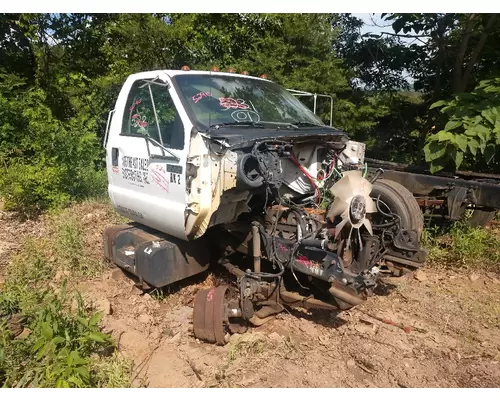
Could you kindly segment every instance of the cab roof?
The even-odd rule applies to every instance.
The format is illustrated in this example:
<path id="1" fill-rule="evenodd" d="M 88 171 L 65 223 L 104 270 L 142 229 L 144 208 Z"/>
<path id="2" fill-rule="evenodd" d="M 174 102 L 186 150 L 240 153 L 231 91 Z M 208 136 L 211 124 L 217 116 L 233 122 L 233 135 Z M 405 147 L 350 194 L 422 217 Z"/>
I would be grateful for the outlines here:
<path id="1" fill-rule="evenodd" d="M 229 72 L 217 72 L 213 71 L 193 70 L 186 71 L 182 70 L 175 70 L 169 69 L 167 70 L 157 70 L 143 71 L 135 73 L 130 76 L 134 77 L 138 76 L 137 77 L 146 73 L 150 74 L 155 73 L 165 73 L 170 77 L 174 77 L 180 75 L 196 75 L 219 76 L 234 76 L 242 78 L 253 79 L 262 81 L 266 81 L 270 82 L 270 80 L 259 77 L 248 75 Z"/>

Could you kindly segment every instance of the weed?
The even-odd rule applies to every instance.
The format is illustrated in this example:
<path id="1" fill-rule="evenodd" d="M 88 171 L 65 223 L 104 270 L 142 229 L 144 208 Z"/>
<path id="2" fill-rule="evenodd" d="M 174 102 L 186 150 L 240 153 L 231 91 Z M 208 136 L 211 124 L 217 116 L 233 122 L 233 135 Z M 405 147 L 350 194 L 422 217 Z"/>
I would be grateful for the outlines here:
<path id="1" fill-rule="evenodd" d="M 96 387 L 118 388 L 129 387 L 131 382 L 132 363 L 116 352 L 112 356 L 106 359 L 99 358 L 91 363 L 91 371 L 94 375 L 93 379 Z"/>
<path id="2" fill-rule="evenodd" d="M 92 275 L 94 271 L 91 270 L 87 259 L 84 246 L 83 231 L 80 221 L 73 217 L 71 217 L 62 219 L 58 225 L 58 230 L 56 238 L 55 248 L 58 259 L 63 268 L 81 275 Z"/>
<path id="3" fill-rule="evenodd" d="M 51 221 L 52 243 L 53 251 L 56 257 L 57 265 L 57 269 L 70 271 L 73 274 L 86 277 L 95 276 L 101 271 L 102 265 L 102 261 L 92 257 L 90 252 L 86 245 L 85 234 L 82 220 L 77 216 L 72 214 L 72 210 L 68 209 L 52 215 Z"/>
<path id="4" fill-rule="evenodd" d="M 487 230 L 480 228 L 472 228 L 462 225 L 456 224 L 450 233 L 453 240 L 453 253 L 458 260 L 464 262 L 475 259 L 480 260 L 489 261 L 493 263 L 500 263 L 500 239 Z"/>
<path id="5" fill-rule="evenodd" d="M 154 288 L 149 294 L 151 297 L 153 299 L 160 302 L 164 301 L 169 295 L 169 293 L 165 290 Z"/>
<path id="6" fill-rule="evenodd" d="M 258 355 L 262 353 L 271 346 L 271 343 L 265 340 L 264 337 L 257 337 L 250 340 L 239 340 L 234 343 L 230 345 L 228 352 L 227 360 L 228 364 L 234 362 L 237 358 L 242 357 L 248 358 L 254 356 Z"/>
<path id="7" fill-rule="evenodd" d="M 451 263 L 461 266 L 471 266 L 500 272 L 500 238 L 492 231 L 482 228 L 473 228 L 462 222 L 456 222 L 451 228 L 447 234 L 440 236 L 438 231 L 432 230 L 426 230 L 422 238 L 424 245 L 429 248 L 429 260 L 439 262 Z"/>
<path id="8" fill-rule="evenodd" d="M 11 283 L 26 285 L 36 285 L 49 279 L 53 276 L 53 267 L 48 263 L 47 256 L 47 242 L 41 240 L 37 241 L 30 238 L 24 242 L 22 250 L 12 261 L 10 268 L 7 269 L 7 278 Z"/>
<path id="9" fill-rule="evenodd" d="M 109 221 L 109 224 L 124 224 L 132 222 L 131 220 L 117 213 L 112 206 L 110 198 L 106 195 L 100 195 L 102 196 L 89 197 L 86 199 L 79 202 L 78 204 L 84 208 L 86 206 L 91 208 L 104 209 L 105 219 L 107 221 Z"/>
<path id="10" fill-rule="evenodd" d="M 225 387 L 234 387 L 234 385 L 229 378 L 230 374 L 229 369 L 231 365 L 239 358 L 245 358 L 245 363 L 249 363 L 256 358 L 266 350 L 271 347 L 271 343 L 265 340 L 265 337 L 258 335 L 248 337 L 244 335 L 241 338 L 234 342 L 230 343 L 226 360 L 219 367 L 215 375 L 218 383 L 214 386 Z"/>
<path id="11" fill-rule="evenodd" d="M 442 262 L 446 260 L 448 256 L 450 249 L 449 251 L 450 240 L 445 240 L 439 228 L 435 226 L 424 229 L 421 240 L 421 245 L 429 250 L 428 259 L 430 261 L 438 261 Z"/>
<path id="12" fill-rule="evenodd" d="M 100 312 L 89 316 L 82 302 L 78 302 L 78 311 L 74 314 L 68 312 L 68 299 L 64 289 L 61 295 L 57 295 L 51 291 L 44 291 L 39 298 L 39 306 L 26 310 L 22 308 L 22 292 L 15 292 L 13 297 L 18 297 L 18 307 L 24 318 L 29 334 L 24 339 L 12 339 L 7 326 L 0 330 L 0 336 L 2 340 L 0 352 L 4 355 L 0 365 L 4 382 L 0 382 L 5 387 L 93 387 L 96 379 L 90 374 L 90 355 L 97 353 L 112 345 L 111 337 L 101 333 L 98 325 L 101 317 Z M 3 303 L 4 294 L 0 298 L 0 304 Z M 12 303 L 12 298 L 8 298 L 8 302 Z"/>
<path id="13" fill-rule="evenodd" d="M 0 295 L 0 386 L 7 387 L 83 387 L 128 386 L 129 377 L 127 364 L 117 356 L 107 358 L 102 355 L 114 349 L 111 336 L 102 333 L 99 327 L 101 313 L 90 313 L 89 308 L 78 293 L 71 297 L 67 294 L 65 282 L 58 289 L 51 289 L 50 285 L 56 266 L 48 260 L 54 251 L 50 241 L 40 242 L 29 240 L 7 269 L 5 283 Z M 17 338 L 13 338 L 11 324 L 7 323 L 13 314 L 21 315 L 24 332 Z M 66 247 L 77 251 L 78 231 L 70 227 L 62 240 Z M 76 310 L 72 310 L 73 297 L 76 296 Z"/>

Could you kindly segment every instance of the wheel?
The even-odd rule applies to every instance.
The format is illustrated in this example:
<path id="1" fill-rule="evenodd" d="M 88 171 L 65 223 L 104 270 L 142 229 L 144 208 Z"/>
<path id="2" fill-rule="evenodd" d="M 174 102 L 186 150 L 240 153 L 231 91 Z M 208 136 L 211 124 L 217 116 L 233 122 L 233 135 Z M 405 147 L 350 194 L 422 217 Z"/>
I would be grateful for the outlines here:
<path id="1" fill-rule="evenodd" d="M 474 211 L 473 209 L 472 215 L 467 219 L 467 223 L 472 227 L 483 227 L 487 225 L 494 219 L 495 215 L 495 211 L 491 212 L 492 211 L 487 211 L 475 209 Z"/>
<path id="2" fill-rule="evenodd" d="M 373 185 L 372 191 L 370 196 L 375 200 L 380 196 L 380 200 L 388 207 L 391 212 L 397 214 L 401 219 L 401 228 L 409 230 L 416 230 L 418 238 L 419 241 L 423 232 L 424 223 L 422 213 L 418 204 L 410 191 L 399 183 L 385 179 L 377 179 Z"/>

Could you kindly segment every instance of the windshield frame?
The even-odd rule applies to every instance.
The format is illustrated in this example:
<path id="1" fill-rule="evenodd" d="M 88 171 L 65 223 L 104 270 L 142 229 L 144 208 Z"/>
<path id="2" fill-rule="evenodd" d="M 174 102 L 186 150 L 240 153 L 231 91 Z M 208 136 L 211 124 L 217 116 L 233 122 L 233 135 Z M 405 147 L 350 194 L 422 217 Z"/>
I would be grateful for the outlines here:
<path id="1" fill-rule="evenodd" d="M 181 89 L 180 85 L 177 78 L 181 76 L 205 76 L 209 77 L 213 76 L 222 77 L 236 77 L 240 79 L 245 79 L 259 81 L 263 81 L 269 84 L 277 87 L 297 102 L 303 108 L 304 112 L 310 114 L 312 120 L 316 120 L 318 124 L 317 128 L 325 129 L 332 128 L 327 125 L 302 102 L 297 97 L 292 95 L 287 89 L 275 82 L 237 74 L 223 74 L 219 73 L 199 72 L 201 73 L 178 74 L 170 76 L 172 85 L 185 111 L 192 123 L 199 131 L 206 132 L 211 132 L 211 127 L 207 124 L 205 124 L 198 119 L 195 112 L 188 102 L 188 100 Z M 291 125 L 291 122 L 268 121 L 270 128 Z M 244 126 L 243 129 L 259 129 L 251 126 Z M 257 124 L 266 124 L 266 121 L 262 121 Z M 218 125 L 215 121 L 212 125 Z M 299 127 L 302 129 L 305 127 Z"/>

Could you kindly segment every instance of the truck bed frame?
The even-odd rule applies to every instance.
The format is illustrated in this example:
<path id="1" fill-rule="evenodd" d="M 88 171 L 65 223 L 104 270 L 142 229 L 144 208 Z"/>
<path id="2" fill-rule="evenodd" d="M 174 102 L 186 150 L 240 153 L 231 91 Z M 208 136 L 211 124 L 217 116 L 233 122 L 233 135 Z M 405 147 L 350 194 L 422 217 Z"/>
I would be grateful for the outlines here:
<path id="1" fill-rule="evenodd" d="M 443 173 L 432 174 L 427 170 L 414 166 L 368 158 L 364 158 L 368 166 L 367 177 L 374 176 L 379 169 L 383 170 L 382 177 L 399 183 L 407 188 L 414 196 L 425 214 L 442 217 L 450 221 L 455 221 L 461 218 L 468 207 L 480 212 L 491 214 L 491 219 L 495 212 L 500 209 L 500 175 L 479 173 L 467 171 L 457 171 L 453 174 Z"/>

